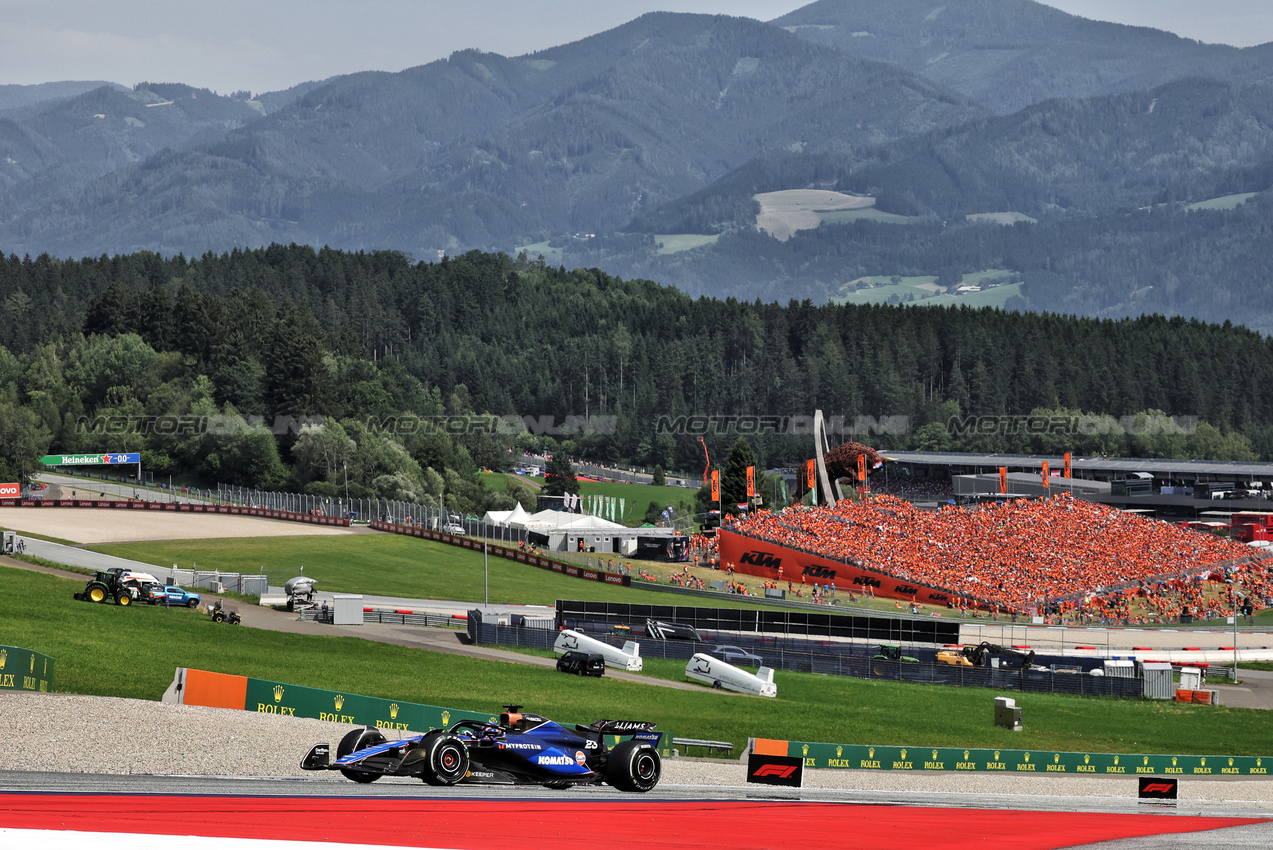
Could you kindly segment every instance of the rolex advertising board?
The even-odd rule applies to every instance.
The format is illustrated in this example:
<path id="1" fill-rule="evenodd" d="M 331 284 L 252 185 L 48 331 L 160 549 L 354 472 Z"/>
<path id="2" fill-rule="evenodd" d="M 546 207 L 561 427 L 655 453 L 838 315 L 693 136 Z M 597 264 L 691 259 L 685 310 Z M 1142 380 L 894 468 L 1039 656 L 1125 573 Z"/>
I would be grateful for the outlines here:
<path id="1" fill-rule="evenodd" d="M 49 656 L 28 649 L 10 646 L 0 646 L 0 690 L 13 690 L 47 692 L 52 689 L 54 672 L 54 660 Z"/>
<path id="2" fill-rule="evenodd" d="M 788 755 L 804 757 L 806 767 L 909 772 L 933 771 L 1054 774 L 1104 776 L 1117 775 L 1200 776 L 1267 776 L 1268 766 L 1263 757 L 1247 756 L 1124 754 L 1057 752 L 1041 750 L 1014 750 L 848 745 L 787 741 Z"/>

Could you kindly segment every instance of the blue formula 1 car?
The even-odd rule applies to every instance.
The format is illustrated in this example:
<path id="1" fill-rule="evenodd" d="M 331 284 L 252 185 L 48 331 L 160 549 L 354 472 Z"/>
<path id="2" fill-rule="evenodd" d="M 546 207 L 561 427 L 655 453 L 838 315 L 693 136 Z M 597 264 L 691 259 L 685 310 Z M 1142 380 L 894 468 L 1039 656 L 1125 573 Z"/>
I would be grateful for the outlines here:
<path id="1" fill-rule="evenodd" d="M 601 720 L 587 726 L 575 725 L 574 732 L 539 715 L 520 713 L 520 706 L 508 705 L 497 723 L 471 720 L 458 721 L 448 729 L 390 742 L 374 727 L 353 730 L 341 739 L 333 762 L 329 744 L 316 744 L 300 763 L 305 770 L 337 770 L 353 782 L 370 783 L 383 776 L 415 776 L 431 785 L 479 784 L 502 785 L 535 784 L 555 788 L 604 783 L 623 791 L 648 792 L 658 784 L 662 764 L 657 748 L 663 733 L 653 731 L 655 723 Z M 610 749 L 605 744 L 605 735 L 632 736 Z"/>

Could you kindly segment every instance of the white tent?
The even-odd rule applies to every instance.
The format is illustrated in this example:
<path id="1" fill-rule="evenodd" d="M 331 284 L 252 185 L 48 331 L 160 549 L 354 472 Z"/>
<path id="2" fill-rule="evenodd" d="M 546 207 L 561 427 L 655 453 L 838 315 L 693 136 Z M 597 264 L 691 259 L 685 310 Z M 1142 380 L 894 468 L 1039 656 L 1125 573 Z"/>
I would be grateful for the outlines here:
<path id="1" fill-rule="evenodd" d="M 576 514 L 545 509 L 526 518 L 520 527 L 540 532 L 557 531 L 582 531 L 626 528 L 620 524 L 587 514 Z"/>
<path id="2" fill-rule="evenodd" d="M 518 502 L 514 509 L 506 511 L 488 511 L 483 517 L 483 522 L 492 525 L 506 527 L 524 528 L 526 521 L 531 517 Z"/>

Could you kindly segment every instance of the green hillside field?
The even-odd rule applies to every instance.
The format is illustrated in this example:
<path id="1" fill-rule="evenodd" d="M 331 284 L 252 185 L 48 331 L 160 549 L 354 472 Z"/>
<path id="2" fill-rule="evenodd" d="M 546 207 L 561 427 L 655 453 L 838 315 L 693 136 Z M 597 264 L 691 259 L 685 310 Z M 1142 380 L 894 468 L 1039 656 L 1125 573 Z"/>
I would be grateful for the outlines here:
<path id="1" fill-rule="evenodd" d="M 705 688 L 681 691 L 613 679 L 585 680 L 546 668 L 436 653 L 351 638 L 302 635 L 216 625 L 196 611 L 143 606 L 124 608 L 73 601 L 79 582 L 0 565 L 4 641 L 51 655 L 57 664 L 54 691 L 158 700 L 178 667 L 190 667 L 399 700 L 493 712 L 510 700 L 566 722 L 589 722 L 604 716 L 650 720 L 680 736 L 732 741 L 739 749 L 749 736 L 853 744 L 1024 748 L 1054 751 L 1266 755 L 1269 747 L 1266 712 L 1218 707 L 1030 694 L 1016 695 L 1026 719 L 1026 732 L 998 729 L 989 722 L 988 691 L 861 680 L 777 671 L 778 699 L 741 696 Z M 654 674 L 676 679 L 675 666 L 651 664 Z"/>

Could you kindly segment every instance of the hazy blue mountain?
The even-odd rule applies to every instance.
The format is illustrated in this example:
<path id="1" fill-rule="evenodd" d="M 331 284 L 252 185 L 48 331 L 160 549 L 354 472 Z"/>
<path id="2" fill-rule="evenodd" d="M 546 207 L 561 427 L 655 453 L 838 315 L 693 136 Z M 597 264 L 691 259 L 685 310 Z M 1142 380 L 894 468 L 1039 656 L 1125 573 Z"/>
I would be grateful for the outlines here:
<path id="1" fill-rule="evenodd" d="M 105 86 L 120 88 L 124 87 L 105 81 L 60 81 L 30 85 L 0 85 L 0 113 L 10 109 L 29 106 L 47 101 L 71 97 Z"/>
<path id="2" fill-rule="evenodd" d="M 1148 89 L 1176 79 L 1197 75 L 1231 82 L 1262 83 L 1273 79 L 1273 43 L 1245 49 L 1202 43 L 1159 30 L 1089 20 L 1028 0 L 819 0 L 770 22 L 812 42 L 835 47 L 857 56 L 893 63 L 958 91 L 1003 114 L 1054 97 L 1084 97 Z"/>
<path id="3" fill-rule="evenodd" d="M 397 74 L 363 73 L 332 79 L 278 110 L 197 146 L 179 146 L 108 172 L 71 198 L 30 208 L 0 229 L 0 241 L 19 248 L 90 254 L 142 248 L 190 253 L 242 244 L 299 241 L 353 248 L 395 247 L 417 252 L 530 241 L 563 232 L 610 230 L 761 155 L 788 150 L 852 150 L 986 115 L 984 108 L 913 74 L 803 41 L 779 29 L 747 19 L 658 13 L 576 43 L 517 58 L 469 51 Z"/>
<path id="4" fill-rule="evenodd" d="M 161 150 L 179 148 L 213 139 L 264 114 L 263 106 L 179 84 L 142 84 L 132 91 L 107 85 L 70 97 L 48 99 L 6 111 L 0 122 L 0 221 L 11 222 L 38 206 L 45 206 L 54 201 L 70 199 L 94 178 L 142 161 Z"/>

